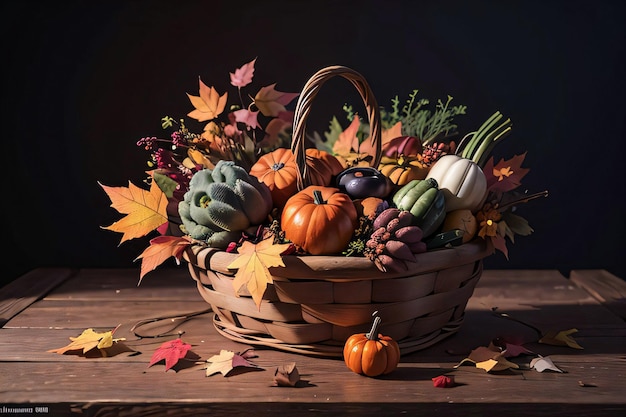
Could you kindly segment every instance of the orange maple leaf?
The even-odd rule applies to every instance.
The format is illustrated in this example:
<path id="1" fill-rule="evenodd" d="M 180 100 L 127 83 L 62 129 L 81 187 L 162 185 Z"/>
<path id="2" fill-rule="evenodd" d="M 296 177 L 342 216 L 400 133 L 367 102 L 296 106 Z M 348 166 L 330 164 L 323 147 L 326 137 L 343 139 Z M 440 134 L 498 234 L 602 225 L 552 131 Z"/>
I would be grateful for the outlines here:
<path id="1" fill-rule="evenodd" d="M 358 115 L 355 115 L 349 126 L 339 134 L 339 135 L 333 146 L 333 152 L 335 155 L 344 156 L 344 157 L 359 151 L 359 141 L 357 135 L 360 125 L 360 121 Z"/>
<path id="2" fill-rule="evenodd" d="M 188 114 L 188 116 L 200 122 L 211 120 L 216 118 L 224 111 L 227 101 L 228 93 L 224 93 L 221 97 L 214 87 L 209 87 L 200 80 L 199 81 L 199 96 L 194 96 L 186 93 L 195 109 Z"/>
<path id="3" fill-rule="evenodd" d="M 233 284 L 236 294 L 245 285 L 259 309 L 264 294 L 268 283 L 273 283 L 272 277 L 269 271 L 269 267 L 285 266 L 280 255 L 282 253 L 290 247 L 290 244 L 273 244 L 273 239 L 271 237 L 255 244 L 245 240 L 238 251 L 239 255 L 228 267 L 230 269 L 238 269 Z"/>
<path id="4" fill-rule="evenodd" d="M 149 191 L 136 186 L 129 181 L 129 187 L 110 187 L 99 183 L 109 197 L 112 203 L 111 206 L 122 214 L 127 214 L 122 219 L 102 229 L 118 232 L 123 234 L 120 244 L 127 240 L 142 237 L 153 231 L 168 221 L 167 212 L 168 201 L 164 192 L 160 189 L 155 181 L 152 182 Z"/>
<path id="5" fill-rule="evenodd" d="M 149 241 L 150 245 L 134 260 L 142 259 L 139 285 L 146 274 L 154 270 L 165 261 L 171 257 L 175 258 L 177 263 L 180 264 L 184 250 L 191 245 L 192 241 L 189 237 L 165 236 L 159 236 Z"/>
<path id="6" fill-rule="evenodd" d="M 381 147 L 383 154 L 391 141 L 396 138 L 403 136 L 402 131 L 402 122 L 401 120 L 388 129 L 381 130 Z M 371 155 L 375 155 L 376 153 L 375 149 L 371 141 L 371 136 L 361 143 L 359 148 L 359 152 Z"/>
<path id="7" fill-rule="evenodd" d="M 276 83 L 275 83 L 268 86 L 261 88 L 254 98 L 254 103 L 262 114 L 267 117 L 277 117 L 282 112 L 286 111 L 286 105 L 288 104 L 300 94 L 298 93 L 286 93 L 275 90 Z"/>

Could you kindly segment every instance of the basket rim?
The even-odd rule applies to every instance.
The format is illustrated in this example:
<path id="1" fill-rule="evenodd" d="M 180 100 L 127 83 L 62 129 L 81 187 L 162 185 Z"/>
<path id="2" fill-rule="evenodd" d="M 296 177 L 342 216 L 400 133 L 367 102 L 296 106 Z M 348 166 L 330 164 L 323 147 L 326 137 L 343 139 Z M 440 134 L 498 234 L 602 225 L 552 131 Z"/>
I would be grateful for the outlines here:
<path id="1" fill-rule="evenodd" d="M 275 280 L 331 280 L 337 282 L 347 281 L 398 278 L 447 269 L 477 261 L 486 257 L 493 253 L 493 248 L 483 238 L 474 240 L 455 247 L 437 249 L 415 255 L 416 263 L 407 263 L 407 270 L 400 272 L 382 272 L 376 268 L 373 262 L 364 257 L 360 257 L 305 255 L 287 255 L 282 257 L 285 267 L 271 267 L 270 272 Z M 192 245 L 190 249 L 184 252 L 183 257 L 187 262 L 202 269 L 215 271 L 228 275 L 234 275 L 235 271 L 227 267 L 240 255 L 215 248 L 198 245 Z"/>

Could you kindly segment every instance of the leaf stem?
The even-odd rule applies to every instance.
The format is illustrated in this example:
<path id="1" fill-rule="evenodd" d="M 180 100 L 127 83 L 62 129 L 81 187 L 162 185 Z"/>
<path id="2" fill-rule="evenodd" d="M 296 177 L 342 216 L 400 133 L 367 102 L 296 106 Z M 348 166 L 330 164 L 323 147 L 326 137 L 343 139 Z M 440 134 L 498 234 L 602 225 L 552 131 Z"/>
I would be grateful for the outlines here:
<path id="1" fill-rule="evenodd" d="M 493 313 L 494 314 L 499 317 L 511 320 L 530 328 L 536 332 L 540 339 L 543 335 L 543 332 L 539 329 L 536 327 L 532 325 L 515 318 L 514 318 L 509 315 L 505 313 L 501 313 L 497 312 L 498 307 L 492 307 L 491 309 Z"/>
<path id="2" fill-rule="evenodd" d="M 541 197 L 548 197 L 548 190 L 544 190 L 544 191 L 525 196 L 514 200 L 505 204 L 501 206 L 498 206 L 498 210 L 501 211 L 505 210 L 510 207 L 521 203 L 526 203 L 534 199 Z"/>

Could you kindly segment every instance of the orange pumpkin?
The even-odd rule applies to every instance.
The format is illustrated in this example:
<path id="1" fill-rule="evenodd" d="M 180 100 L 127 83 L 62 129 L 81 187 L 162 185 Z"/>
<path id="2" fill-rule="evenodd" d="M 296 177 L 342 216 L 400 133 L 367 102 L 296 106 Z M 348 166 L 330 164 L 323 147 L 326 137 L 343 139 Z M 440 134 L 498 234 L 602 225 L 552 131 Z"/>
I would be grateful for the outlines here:
<path id="1" fill-rule="evenodd" d="M 298 191 L 297 186 L 298 169 L 293 152 L 287 148 L 279 148 L 261 156 L 251 168 L 249 173 L 267 185 L 271 192 L 274 207 L 280 208 L 284 207 L 286 201 Z M 310 180 L 311 185 L 326 186 L 330 185 L 333 177 L 339 174 L 344 169 L 339 160 L 330 153 L 313 148 L 308 148 L 306 152 L 307 175 Z"/>
<path id="2" fill-rule="evenodd" d="M 388 177 L 393 184 L 400 186 L 406 185 L 411 181 L 417 179 L 425 179 L 429 172 L 430 167 L 423 163 L 421 155 L 407 156 L 402 155 L 396 158 L 388 157 L 385 156 L 381 157 L 381 162 L 378 169 L 384 175 Z"/>
<path id="3" fill-rule="evenodd" d="M 355 334 L 351 336 L 346 340 L 343 351 L 344 362 L 350 370 L 356 373 L 372 377 L 390 373 L 396 369 L 400 359 L 400 350 L 396 341 L 392 338 L 378 333 L 378 329 L 381 319 L 377 315 L 374 319 L 370 332 L 365 334 Z"/>
<path id="4" fill-rule="evenodd" d="M 274 207 L 280 208 L 284 206 L 287 200 L 297 192 L 297 167 L 294 156 L 291 150 L 287 148 L 277 148 L 277 149 L 261 156 L 251 168 L 249 173 L 260 181 L 266 184 L 270 190 Z"/>
<path id="5" fill-rule="evenodd" d="M 311 185 L 328 186 L 331 184 L 332 179 L 344 170 L 344 168 L 340 161 L 333 155 L 325 151 L 319 150 L 315 148 L 308 148 L 306 151 L 306 161 L 308 172 L 308 176 Z"/>
<path id="6" fill-rule="evenodd" d="M 348 195 L 340 192 L 337 188 L 316 186 L 308 186 L 287 200 L 281 216 L 281 228 L 285 233 L 286 238 L 312 255 L 327 255 L 339 253 L 346 248 L 357 225 L 357 213 L 354 204 Z"/>

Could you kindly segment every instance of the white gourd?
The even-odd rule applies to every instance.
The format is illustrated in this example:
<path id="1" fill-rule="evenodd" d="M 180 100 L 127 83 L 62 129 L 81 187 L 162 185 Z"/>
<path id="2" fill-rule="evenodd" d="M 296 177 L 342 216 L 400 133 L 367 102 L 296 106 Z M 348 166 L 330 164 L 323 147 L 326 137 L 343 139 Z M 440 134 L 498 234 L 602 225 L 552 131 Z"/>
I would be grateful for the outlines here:
<path id="1" fill-rule="evenodd" d="M 478 211 L 482 206 L 486 197 L 487 191 L 487 185 L 486 178 L 482 170 L 478 164 L 469 159 L 452 154 L 448 154 L 443 156 L 434 163 L 429 172 L 426 178 L 432 178 L 437 181 L 439 188 L 443 192 L 445 199 L 446 212 L 461 209 L 468 209 L 474 213 Z"/>

